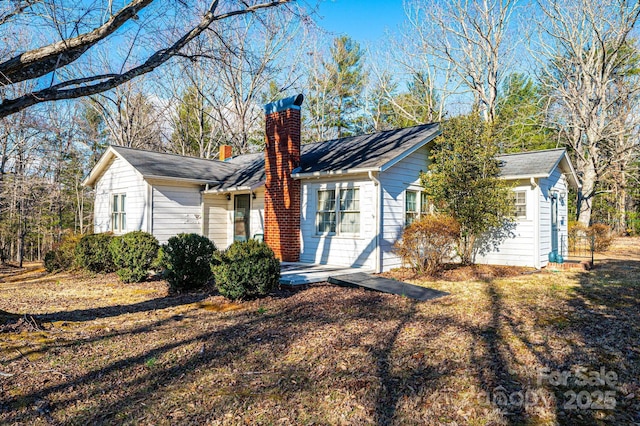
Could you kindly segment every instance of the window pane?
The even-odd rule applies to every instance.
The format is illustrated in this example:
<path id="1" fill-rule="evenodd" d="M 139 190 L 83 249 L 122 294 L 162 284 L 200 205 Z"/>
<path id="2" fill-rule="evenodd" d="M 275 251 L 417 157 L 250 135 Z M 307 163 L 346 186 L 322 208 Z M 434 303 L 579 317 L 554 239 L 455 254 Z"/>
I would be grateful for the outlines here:
<path id="1" fill-rule="evenodd" d="M 317 233 L 335 233 L 336 226 L 335 225 L 335 212 L 317 212 Z"/>
<path id="2" fill-rule="evenodd" d="M 340 210 L 345 211 L 359 211 L 359 189 L 353 188 L 355 189 L 348 189 L 340 191 Z"/>
<path id="3" fill-rule="evenodd" d="M 429 203 L 427 195 L 425 192 L 421 193 L 421 203 L 420 210 L 421 214 L 428 214 L 430 210 L 429 207 Z"/>
<path id="4" fill-rule="evenodd" d="M 320 211 L 335 210 L 335 190 L 323 190 L 318 192 L 318 205 L 317 210 Z"/>
<path id="5" fill-rule="evenodd" d="M 351 233 L 355 234 L 359 233 L 360 224 L 359 219 L 360 215 L 359 212 L 342 212 L 340 218 L 340 233 Z"/>
<path id="6" fill-rule="evenodd" d="M 119 211 L 118 206 L 118 199 L 119 201 L 118 195 L 114 195 L 113 198 L 112 208 L 112 212 L 117 212 Z"/>
<path id="7" fill-rule="evenodd" d="M 113 213 L 112 216 L 112 230 L 115 231 L 119 230 L 119 216 L 117 213 Z"/>
<path id="8" fill-rule="evenodd" d="M 417 212 L 417 208 L 416 199 L 417 193 L 413 191 L 406 191 L 405 196 L 406 197 L 405 202 L 405 211 L 408 212 Z"/>
<path id="9" fill-rule="evenodd" d="M 407 226 L 414 222 L 418 217 L 418 213 L 408 212 L 407 212 L 405 216 L 405 225 Z"/>
<path id="10" fill-rule="evenodd" d="M 121 213 L 121 221 L 120 226 L 121 224 L 120 230 L 126 230 L 126 213 Z"/>
<path id="11" fill-rule="evenodd" d="M 126 194 L 122 194 L 121 197 L 120 210 L 121 212 L 125 212 L 125 208 Z"/>
<path id="12" fill-rule="evenodd" d="M 515 213 L 516 217 L 526 217 L 526 191 L 515 191 L 514 194 Z"/>

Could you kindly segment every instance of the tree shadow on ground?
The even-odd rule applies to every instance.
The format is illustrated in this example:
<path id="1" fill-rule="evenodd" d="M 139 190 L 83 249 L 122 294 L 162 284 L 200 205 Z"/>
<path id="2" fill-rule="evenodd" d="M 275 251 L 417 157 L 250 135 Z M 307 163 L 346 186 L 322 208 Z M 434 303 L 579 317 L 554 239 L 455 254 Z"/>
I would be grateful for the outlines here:
<path id="1" fill-rule="evenodd" d="M 553 405 L 556 423 L 570 425 L 615 424 L 634 424 L 640 421 L 640 404 L 637 399 L 628 397 L 640 388 L 640 352 L 637 347 L 640 336 L 640 284 L 636 277 L 640 276 L 640 261 L 630 260 L 605 260 L 598 261 L 598 267 L 591 271 L 578 273 L 577 281 L 578 285 L 567 290 L 567 299 L 547 308 L 549 315 L 545 321 L 536 323 L 539 332 L 545 333 L 543 341 L 532 338 L 522 320 L 517 320 L 506 310 L 499 314 L 504 328 L 503 332 L 510 332 L 519 343 L 524 344 L 529 355 L 533 356 L 539 369 L 519 377 L 520 381 L 524 386 L 522 390 L 533 390 L 551 396 L 549 400 L 537 398 L 536 403 Z M 595 377 L 603 372 L 615 372 L 617 378 L 614 384 L 585 382 L 585 377 Z M 615 393 L 614 406 L 608 405 L 603 396 L 606 391 Z M 533 404 L 529 411 L 533 413 L 537 407 Z M 564 374 L 568 379 L 556 380 Z M 539 314 L 532 311 L 532 318 Z M 549 293 L 557 291 L 550 287 Z"/>

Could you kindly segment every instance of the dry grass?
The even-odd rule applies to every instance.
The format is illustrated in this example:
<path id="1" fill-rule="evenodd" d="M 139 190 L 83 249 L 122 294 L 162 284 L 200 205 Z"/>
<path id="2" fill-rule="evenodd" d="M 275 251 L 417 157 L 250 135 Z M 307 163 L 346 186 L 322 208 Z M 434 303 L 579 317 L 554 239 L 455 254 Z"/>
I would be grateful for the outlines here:
<path id="1" fill-rule="evenodd" d="M 640 347 L 639 289 L 640 240 L 624 239 L 613 246 L 608 260 L 601 260 L 594 271 L 527 274 L 507 277 L 482 270 L 467 281 L 413 281 L 451 294 L 431 302 L 415 302 L 402 297 L 323 285 L 292 293 L 281 292 L 264 299 L 235 304 L 215 295 L 198 294 L 168 297 L 163 282 L 123 285 L 113 276 L 46 275 L 37 269 L 0 278 L 0 317 L 5 331 L 0 333 L 0 423 L 11 424 L 453 424 L 630 424 L 640 422 Z M 567 386 L 555 386 L 537 377 L 541 368 L 564 372 L 580 366 L 595 371 L 603 368 L 617 372 L 617 384 L 586 387 L 570 381 Z M 595 391 L 614 391 L 617 405 L 613 410 L 567 410 L 567 392 Z M 545 397 L 543 401 L 519 406 L 516 392 Z M 501 404 L 500 395 L 511 395 L 513 404 Z"/>

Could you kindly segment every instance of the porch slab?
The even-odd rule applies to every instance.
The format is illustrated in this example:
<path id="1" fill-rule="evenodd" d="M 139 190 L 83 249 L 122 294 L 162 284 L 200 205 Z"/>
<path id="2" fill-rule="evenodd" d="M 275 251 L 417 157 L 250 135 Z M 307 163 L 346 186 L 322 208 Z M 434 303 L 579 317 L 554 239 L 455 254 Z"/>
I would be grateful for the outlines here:
<path id="1" fill-rule="evenodd" d="M 374 269 L 329 265 L 325 265 L 296 262 L 281 262 L 281 273 L 280 284 L 287 286 L 298 286 L 329 281 L 329 278 L 343 275 L 352 274 L 357 272 L 366 273 L 373 273 Z"/>
<path id="2" fill-rule="evenodd" d="M 413 299 L 423 301 L 430 300 L 448 295 L 448 293 L 395 280 L 381 277 L 359 272 L 335 277 L 329 278 L 329 282 L 333 284 L 350 287 L 360 287 L 376 291 L 392 294 L 399 295 Z"/>

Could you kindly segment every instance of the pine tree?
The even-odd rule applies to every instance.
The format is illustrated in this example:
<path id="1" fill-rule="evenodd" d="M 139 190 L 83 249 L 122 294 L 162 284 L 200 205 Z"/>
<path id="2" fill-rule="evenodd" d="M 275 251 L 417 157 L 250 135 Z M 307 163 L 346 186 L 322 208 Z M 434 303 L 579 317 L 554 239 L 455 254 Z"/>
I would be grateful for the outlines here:
<path id="1" fill-rule="evenodd" d="M 362 108 L 362 95 L 368 74 L 363 69 L 363 60 L 364 52 L 358 42 L 346 36 L 335 38 L 330 49 L 330 60 L 321 64 L 321 69 L 309 79 L 310 91 L 309 108 L 312 124 L 312 130 L 316 133 L 317 139 L 323 139 L 334 136 L 339 138 L 354 135 L 359 121 L 358 113 Z"/>

